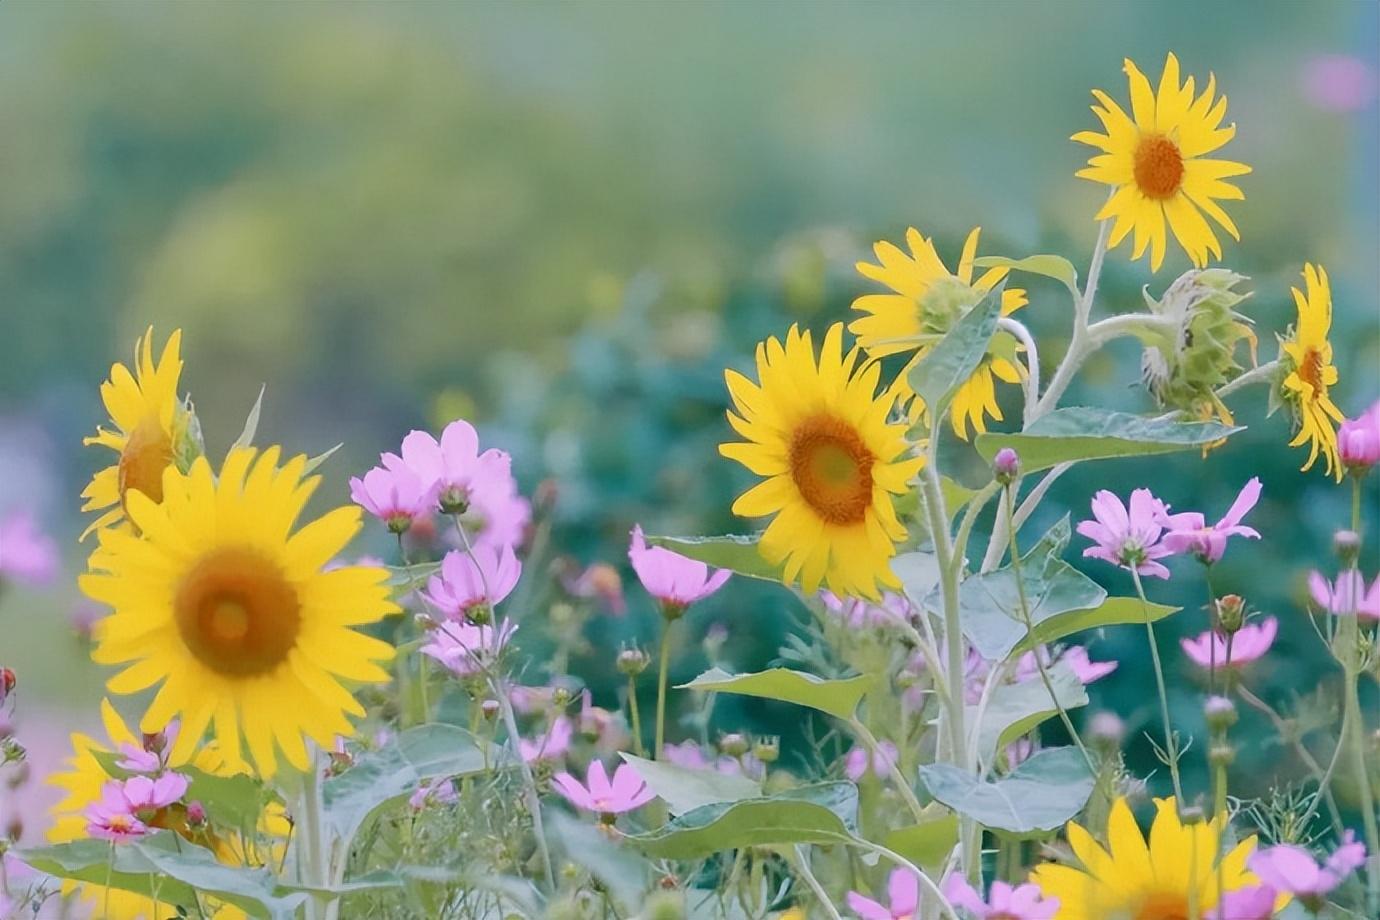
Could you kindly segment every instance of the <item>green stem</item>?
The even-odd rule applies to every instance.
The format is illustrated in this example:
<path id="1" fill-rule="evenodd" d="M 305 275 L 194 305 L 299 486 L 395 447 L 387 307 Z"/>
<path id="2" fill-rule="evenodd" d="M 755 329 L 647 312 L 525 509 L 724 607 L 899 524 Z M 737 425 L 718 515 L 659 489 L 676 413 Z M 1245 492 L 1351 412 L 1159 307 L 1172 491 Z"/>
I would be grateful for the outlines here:
<path id="1" fill-rule="evenodd" d="M 659 761 L 663 759 L 665 713 L 669 665 L 671 620 L 663 619 L 663 627 L 660 641 L 658 686 L 655 733 L 654 758 Z"/>
<path id="2" fill-rule="evenodd" d="M 1130 570 L 1142 607 L 1156 681 L 1166 747 L 1166 754 L 1176 798 L 1176 806 L 1181 809 L 1185 806 L 1179 772 L 1177 743 L 1171 722 L 1162 665 L 1158 649 L 1152 618 L 1139 573 L 1135 567 L 1131 565 Z"/>
<path id="3" fill-rule="evenodd" d="M 841 916 L 833 904 L 831 899 L 810 868 L 808 855 L 803 845 L 795 845 L 791 861 L 797 874 L 806 884 L 814 895 L 816 901 L 825 914 L 833 920 L 842 920 Z"/>
<path id="4" fill-rule="evenodd" d="M 923 822 L 925 818 L 922 806 L 894 759 L 889 764 L 889 774 L 898 791 L 906 802 L 917 822 Z M 880 745 L 874 734 L 855 716 L 849 719 L 849 725 L 852 731 L 868 750 L 870 760 L 874 763 Z"/>
<path id="5" fill-rule="evenodd" d="M 629 674 L 628 679 L 628 702 L 634 749 L 634 753 L 638 756 L 643 756 L 642 733 L 637 696 L 635 676 Z"/>
<path id="6" fill-rule="evenodd" d="M 1359 672 L 1352 671 L 1347 674 L 1345 693 L 1345 708 L 1350 726 L 1349 737 L 1340 742 L 1349 747 L 1352 757 L 1352 768 L 1355 773 L 1360 793 L 1362 818 L 1368 853 L 1367 882 L 1367 902 L 1370 916 L 1380 916 L 1380 829 L 1377 825 L 1376 804 L 1365 753 L 1365 735 L 1357 688 Z"/>
<path id="7" fill-rule="evenodd" d="M 299 814 L 301 823 L 302 869 L 304 876 L 303 880 L 307 885 L 324 888 L 330 886 L 331 872 L 329 848 L 324 836 L 323 809 L 320 772 L 321 767 L 316 750 L 312 749 L 307 770 L 302 777 Z M 306 902 L 308 917 L 329 920 L 336 915 L 336 900 L 324 895 L 314 895 Z"/>
<path id="8" fill-rule="evenodd" d="M 886 858 L 900 868 L 908 869 L 916 876 L 920 883 L 937 901 L 945 915 L 951 920 L 960 920 L 951 902 L 946 898 L 941 889 L 923 870 L 906 858 L 886 847 L 855 836 L 848 843 Z"/>

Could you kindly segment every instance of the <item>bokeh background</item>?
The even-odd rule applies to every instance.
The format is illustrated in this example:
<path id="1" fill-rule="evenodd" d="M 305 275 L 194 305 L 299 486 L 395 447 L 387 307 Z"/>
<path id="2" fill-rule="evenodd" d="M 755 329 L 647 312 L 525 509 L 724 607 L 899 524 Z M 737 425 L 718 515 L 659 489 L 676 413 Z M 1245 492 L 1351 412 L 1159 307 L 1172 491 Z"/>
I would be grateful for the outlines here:
<path id="1" fill-rule="evenodd" d="M 511 453 L 525 490 L 554 487 L 551 542 L 580 565 L 606 559 L 624 570 L 628 527 L 688 534 L 744 531 L 727 507 L 747 478 L 714 450 L 727 435 L 722 368 L 749 364 L 754 342 L 797 321 L 822 329 L 866 286 L 851 268 L 873 242 L 918 225 L 952 261 L 969 227 L 983 226 L 985 253 L 1062 252 L 1085 266 L 1102 191 L 1072 177 L 1088 153 L 1067 136 L 1092 125 L 1090 87 L 1124 99 L 1123 55 L 1157 76 L 1167 49 L 1201 79 L 1214 70 L 1240 130 L 1229 155 L 1255 166 L 1232 213 L 1245 237 L 1226 247 L 1226 264 L 1252 278 L 1262 361 L 1273 357 L 1303 260 L 1325 263 L 1334 278 L 1337 402 L 1352 415 L 1380 395 L 1380 113 L 1377 108 L 1376 2 L 994 2 L 979 3 L 482 3 L 395 5 L 0 4 L 0 514 L 29 508 L 63 548 L 65 573 L 47 590 L 12 588 L 0 596 L 0 662 L 19 672 L 17 723 L 41 773 L 61 754 L 67 727 L 92 723 L 104 676 L 87 658 L 72 621 L 90 617 L 76 591 L 79 489 L 103 459 L 79 443 L 104 417 L 96 387 L 145 327 L 185 329 L 186 374 L 213 456 L 223 452 L 266 383 L 261 438 L 313 453 L 344 443 L 326 468 L 325 501 L 344 502 L 347 482 L 408 431 L 464 416 Z M 1303 609 L 1306 569 L 1328 561 L 1330 534 L 1346 517 L 1346 495 L 1319 473 L 1300 475 L 1284 414 L 1265 420 L 1265 392 L 1254 388 L 1232 403 L 1251 430 L 1212 455 L 1092 467 L 1059 483 L 1041 525 L 1068 508 L 1080 514 L 1094 489 L 1145 483 L 1179 507 L 1221 511 L 1249 475 L 1265 480 L 1265 498 L 1252 520 L 1269 539 L 1233 549 L 1214 580 L 1283 622 L 1278 652 L 1252 673 L 1256 690 L 1288 712 L 1331 675 Z M 727 657 L 740 668 L 764 666 L 804 616 L 784 590 L 737 582 L 691 616 L 677 678 L 703 665 L 697 641 L 714 622 L 728 627 Z M 1093 688 L 1094 706 L 1149 724 L 1143 634 L 1116 629 L 1093 639 L 1094 658 L 1122 657 L 1121 670 Z M 656 635 L 652 607 L 630 586 L 627 617 L 596 619 L 572 666 L 612 706 L 611 649 Z M 1136 348 L 1122 343 L 1090 363 L 1074 397 L 1144 412 Z M 1100 309 L 1131 310 L 1189 266 L 1175 249 L 1155 277 L 1123 247 L 1109 258 Z M 1047 363 L 1059 354 L 1070 311 L 1057 286 L 1034 280 L 1026 319 L 1042 337 Z M 1298 767 L 1252 722 L 1241 756 L 1257 790 Z M 1155 597 L 1190 607 L 1165 632 L 1201 630 L 1202 580 L 1188 567 Z M 751 702 L 718 708 L 721 727 L 780 731 L 788 713 Z M 1199 690 L 1167 641 L 1176 704 L 1191 731 Z M 1089 571 L 1115 591 L 1131 590 L 1105 567 Z M 1140 768 L 1154 767 L 1144 741 L 1131 741 Z M 1364 548 L 1371 573 L 1380 559 L 1374 532 Z M 372 531 L 359 550 L 387 549 Z"/>

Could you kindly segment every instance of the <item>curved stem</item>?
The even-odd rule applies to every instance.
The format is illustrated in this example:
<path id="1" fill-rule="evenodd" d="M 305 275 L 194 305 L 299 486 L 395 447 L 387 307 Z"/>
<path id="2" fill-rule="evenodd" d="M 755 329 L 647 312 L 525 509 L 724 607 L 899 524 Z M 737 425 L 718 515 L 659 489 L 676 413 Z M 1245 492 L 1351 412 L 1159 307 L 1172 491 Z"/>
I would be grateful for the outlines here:
<path id="1" fill-rule="evenodd" d="M 794 848 L 792 857 L 790 861 L 797 873 L 810 889 L 820 907 L 831 920 L 843 920 L 840 914 L 834 906 L 828 894 L 813 873 L 810 867 L 808 855 L 804 846 L 797 844 Z"/>
<path id="2" fill-rule="evenodd" d="M 888 758 L 888 773 L 898 791 L 906 802 L 917 822 L 924 821 L 923 807 L 893 758 Z M 879 746 L 879 742 L 861 720 L 854 716 L 848 722 L 850 728 L 856 736 L 868 749 L 870 761 L 875 764 Z"/>
<path id="3" fill-rule="evenodd" d="M 916 875 L 922 886 L 928 890 L 937 900 L 945 915 L 952 920 L 959 920 L 956 910 L 938 885 L 921 869 L 909 860 L 886 847 L 861 838 L 853 837 L 850 844 L 870 851 L 886 858 L 899 867 L 907 869 Z"/>
<path id="4" fill-rule="evenodd" d="M 1068 348 L 1046 390 L 1031 413 L 1024 419 L 1024 427 L 1028 428 L 1033 421 L 1054 407 L 1070 383 L 1085 357 L 1088 321 L 1095 297 L 1106 252 L 1112 222 L 1105 220 L 1101 222 L 1082 296 L 1075 301 L 1074 325 Z"/>
<path id="5" fill-rule="evenodd" d="M 1319 784 L 1319 790 L 1301 822 L 1301 826 L 1306 826 L 1316 812 L 1319 804 L 1326 803 L 1334 831 L 1340 837 L 1344 831 L 1344 825 L 1330 788 L 1330 768 L 1326 773 L 1313 755 L 1274 708 L 1243 685 L 1238 685 L 1237 693 L 1245 702 L 1267 717 L 1280 737 L 1292 746 L 1313 777 Z"/>
<path id="6" fill-rule="evenodd" d="M 1279 366 L 1279 361 L 1276 359 L 1246 372 L 1219 388 L 1215 394 L 1218 400 L 1244 387 L 1258 383 L 1267 383 Z"/>
<path id="7" fill-rule="evenodd" d="M 1156 681 L 1166 747 L 1166 753 L 1178 809 L 1184 808 L 1184 802 L 1179 772 L 1177 743 L 1170 717 L 1162 666 L 1151 615 L 1139 573 L 1134 566 L 1130 570 L 1142 607 Z"/>
<path id="8" fill-rule="evenodd" d="M 966 507 L 953 543 L 953 551 L 956 558 L 961 559 L 966 556 L 966 548 L 970 538 L 972 530 L 978 516 L 989 501 L 1002 488 L 998 482 L 991 481 L 969 500 Z"/>
<path id="9" fill-rule="evenodd" d="M 1038 398 L 1040 383 L 1040 372 L 1038 348 L 1035 340 L 1024 324 L 1009 317 L 1001 317 L 998 321 L 998 327 L 1016 337 L 1022 344 L 1026 353 L 1027 374 L 1024 383 L 1025 405 L 1023 413 L 1023 419 L 1031 414 Z"/>
<path id="10" fill-rule="evenodd" d="M 1053 467 L 1047 472 L 1019 505 L 1014 516 L 1014 528 L 1017 532 L 1033 513 L 1054 483 L 1073 466 L 1073 463 L 1061 463 Z M 1008 526 L 1004 516 L 998 516 L 983 561 L 981 571 L 986 572 L 990 571 L 999 565 L 1008 546 L 1007 532 Z M 1012 486 L 1013 490 L 1019 491 L 1019 479 Z"/>

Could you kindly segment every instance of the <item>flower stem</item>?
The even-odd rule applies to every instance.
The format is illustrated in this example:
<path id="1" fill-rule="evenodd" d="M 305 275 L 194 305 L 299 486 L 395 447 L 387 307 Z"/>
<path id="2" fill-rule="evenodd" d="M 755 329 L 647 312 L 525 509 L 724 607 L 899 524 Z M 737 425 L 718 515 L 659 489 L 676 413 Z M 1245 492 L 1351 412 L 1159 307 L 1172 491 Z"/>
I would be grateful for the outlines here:
<path id="1" fill-rule="evenodd" d="M 314 745 L 309 754 L 308 770 L 303 774 L 298 817 L 301 823 L 301 835 L 303 880 L 307 885 L 325 887 L 331 883 L 331 872 L 329 847 L 325 840 L 322 816 L 321 765 Z M 337 906 L 335 900 L 323 895 L 313 895 L 307 902 L 308 917 L 332 920 L 336 914 Z"/>
<path id="2" fill-rule="evenodd" d="M 670 639 L 670 629 L 673 622 L 663 618 L 663 625 L 660 643 L 658 687 L 655 732 L 654 758 L 659 761 L 663 759 L 665 713 L 669 667 Z"/>
<path id="3" fill-rule="evenodd" d="M 1142 607 L 1156 681 L 1166 747 L 1167 760 L 1178 808 L 1183 808 L 1184 802 L 1179 772 L 1177 743 L 1171 722 L 1162 665 L 1158 649 L 1152 618 L 1139 572 L 1132 566 L 1130 570 Z"/>
<path id="4" fill-rule="evenodd" d="M 894 759 L 889 758 L 889 774 L 898 791 L 906 802 L 917 822 L 924 822 L 923 807 Z M 877 739 L 861 720 L 854 716 L 848 722 L 852 731 L 868 750 L 870 762 L 875 763 L 879 745 Z"/>
<path id="5" fill-rule="evenodd" d="M 1367 847 L 1367 902 L 1370 916 L 1380 916 L 1380 829 L 1377 825 L 1375 797 L 1370 781 L 1365 748 L 1365 735 L 1357 688 L 1359 672 L 1350 668 L 1346 677 L 1345 698 L 1345 709 L 1350 725 L 1349 738 L 1341 739 L 1340 743 L 1349 747 L 1352 758 L 1352 766 L 1360 792 L 1362 818 Z"/>
<path id="6" fill-rule="evenodd" d="M 798 844 L 794 847 L 793 855 L 790 860 L 797 874 L 805 883 L 809 887 L 821 909 L 832 920 L 842 920 L 841 916 L 833 904 L 827 893 L 810 868 L 808 855 L 804 846 Z"/>
<path id="7" fill-rule="evenodd" d="M 628 700 L 630 720 L 633 738 L 634 752 L 637 756 L 643 756 L 644 752 L 642 744 L 642 734 L 637 695 L 635 676 L 629 674 L 628 679 Z"/>

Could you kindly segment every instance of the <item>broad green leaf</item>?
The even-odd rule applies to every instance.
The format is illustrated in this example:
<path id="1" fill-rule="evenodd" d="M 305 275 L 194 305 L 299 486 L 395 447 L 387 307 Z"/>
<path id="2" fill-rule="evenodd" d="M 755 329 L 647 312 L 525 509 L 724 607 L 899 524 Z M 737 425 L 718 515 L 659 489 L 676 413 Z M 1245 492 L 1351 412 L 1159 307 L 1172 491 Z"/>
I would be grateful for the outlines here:
<path id="1" fill-rule="evenodd" d="M 998 750 L 1057 714 L 1058 710 L 1039 675 L 1017 683 L 1003 684 L 994 689 L 978 724 L 978 706 L 966 707 L 967 724 L 976 725 L 979 756 L 984 763 L 990 762 Z M 1084 686 L 1068 665 L 1062 662 L 1056 662 L 1046 669 L 1057 698 L 1066 711 L 1086 705 L 1089 701 Z"/>
<path id="2" fill-rule="evenodd" d="M 687 684 L 680 685 L 680 689 L 721 692 L 789 702 L 819 710 L 842 719 L 852 718 L 859 702 L 873 682 L 872 678 L 863 676 L 834 680 L 826 680 L 808 673 L 779 668 L 754 673 L 734 674 L 715 668 L 703 673 Z"/>
<path id="3" fill-rule="evenodd" d="M 969 378 L 985 356 L 1000 317 L 1001 299 L 1005 282 L 998 284 L 964 315 L 958 319 L 940 341 L 932 347 L 910 371 L 908 378 L 911 388 L 923 402 L 930 419 L 941 419 L 956 392 Z"/>
<path id="4" fill-rule="evenodd" d="M 1181 422 L 1089 407 L 1069 407 L 1055 410 L 1039 418 L 1022 432 L 990 432 L 978 436 L 976 443 L 979 453 L 990 462 L 1000 448 L 1011 447 L 1019 453 L 1023 472 L 1028 474 L 1068 462 L 1087 460 L 1162 454 L 1199 448 L 1225 438 L 1243 429 L 1224 425 L 1214 421 Z"/>
<path id="5" fill-rule="evenodd" d="M 1070 261 L 1060 256 L 1049 254 L 1039 254 L 1020 259 L 997 256 L 977 257 L 973 264 L 980 268 L 1006 267 L 1011 270 L 1041 275 L 1064 283 L 1076 300 L 1080 295 L 1077 286 L 1077 271 Z"/>
<path id="6" fill-rule="evenodd" d="M 257 827 L 269 794 L 259 782 L 247 774 L 228 776 L 215 776 L 188 765 L 177 769 L 189 777 L 190 783 L 186 797 L 190 801 L 199 801 L 205 808 L 210 819 L 218 824 L 251 832 Z"/>
<path id="7" fill-rule="evenodd" d="M 405 799 L 425 780 L 476 774 L 507 765 L 509 761 L 504 750 L 479 741 L 467 731 L 451 725 L 432 723 L 404 731 L 388 746 L 378 751 L 361 754 L 346 771 L 326 780 L 323 787 L 326 823 L 337 839 L 348 842 L 369 816 L 387 805 Z"/>
<path id="8" fill-rule="evenodd" d="M 892 571 L 901 582 L 904 594 L 917 609 L 925 607 L 927 601 L 933 594 L 940 581 L 940 568 L 937 560 L 933 553 L 916 551 L 897 555 L 891 562 Z"/>
<path id="9" fill-rule="evenodd" d="M 958 840 L 959 832 L 957 814 L 947 814 L 925 822 L 896 829 L 888 833 L 884 840 L 884 845 L 921 867 L 933 867 L 942 863 L 953 849 Z"/>
<path id="10" fill-rule="evenodd" d="M 798 788 L 766 797 L 703 806 L 675 818 L 656 830 L 627 838 L 628 842 L 652 857 L 685 860 L 701 859 L 717 852 L 741 847 L 792 844 L 830 844 L 845 843 L 852 839 L 856 829 L 857 788 L 848 782 L 827 782 Z"/>
<path id="11" fill-rule="evenodd" d="M 266 385 L 262 385 L 260 392 L 247 416 L 244 426 L 240 434 L 232 444 L 230 450 L 252 447 L 260 418 L 263 397 L 266 391 Z"/>
<path id="12" fill-rule="evenodd" d="M 944 501 L 945 509 L 952 520 L 972 498 L 978 494 L 979 490 L 970 489 L 945 476 L 940 476 L 940 490 Z"/>
<path id="13" fill-rule="evenodd" d="M 781 583 L 783 579 L 782 567 L 770 563 L 762 556 L 759 548 L 760 534 L 699 537 L 647 536 L 648 545 L 660 546 L 714 567 L 727 569 L 739 575 Z"/>
<path id="14" fill-rule="evenodd" d="M 622 908 L 621 916 L 629 916 L 636 911 L 648 886 L 649 864 L 632 851 L 615 843 L 589 823 L 575 819 L 560 811 L 550 810 L 546 817 L 547 840 L 554 856 L 582 867 L 594 877 Z"/>
<path id="15" fill-rule="evenodd" d="M 762 791 L 758 782 L 738 773 L 722 773 L 714 769 L 690 769 L 667 762 L 652 761 L 623 752 L 619 755 L 633 767 L 651 791 L 655 793 L 666 802 L 672 814 L 680 814 L 708 804 L 737 801 L 760 796 Z"/>
<path id="16" fill-rule="evenodd" d="M 279 891 L 311 893 L 340 896 L 356 892 L 386 890 L 401 887 L 404 879 L 397 872 L 379 869 L 357 876 L 337 884 L 316 886 L 284 882 L 279 883 Z"/>
<path id="17" fill-rule="evenodd" d="M 1153 623 L 1178 611 L 1182 608 L 1150 602 L 1143 605 L 1138 597 L 1109 597 L 1096 607 L 1090 609 L 1074 610 L 1048 618 L 1035 624 L 1033 638 L 1024 639 L 1016 649 L 1023 652 L 1035 644 L 1050 644 L 1085 630 L 1123 624 L 1143 624 L 1148 620 Z"/>
<path id="18" fill-rule="evenodd" d="M 1093 790 L 1095 781 L 1081 753 L 1071 746 L 1038 751 L 1005 777 L 984 781 L 967 771 L 950 764 L 931 764 L 920 767 L 921 780 L 935 799 L 988 828 L 1018 838 L 1043 836 L 1055 832 L 1082 810 Z"/>

